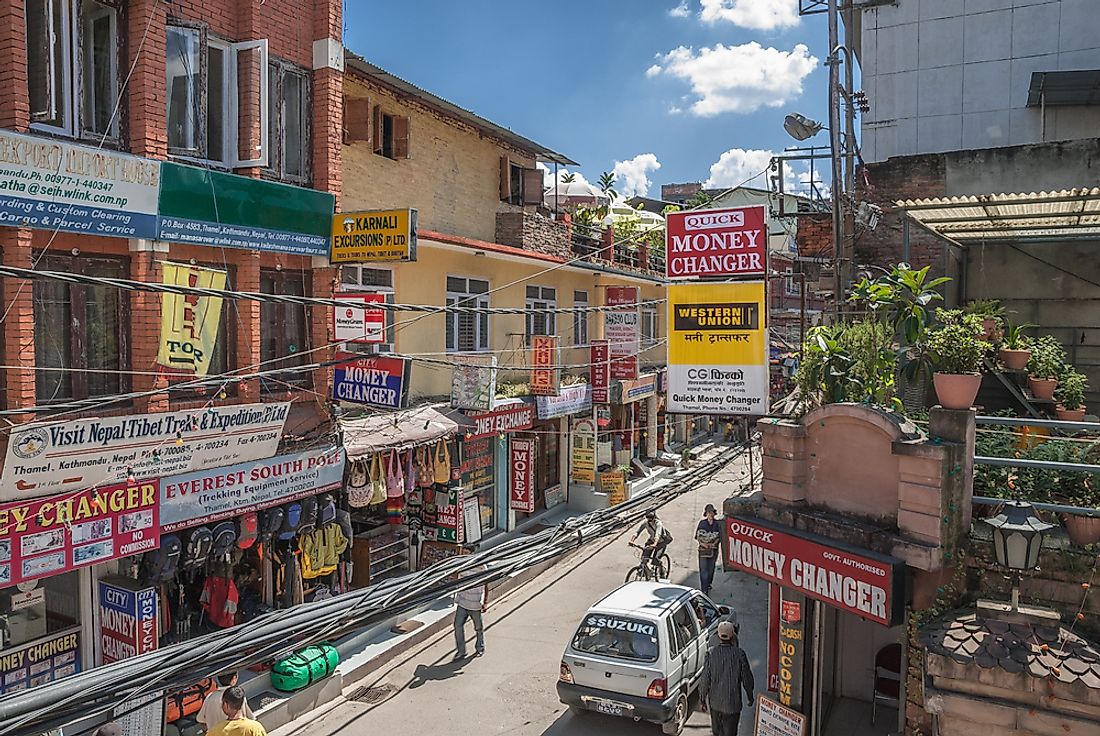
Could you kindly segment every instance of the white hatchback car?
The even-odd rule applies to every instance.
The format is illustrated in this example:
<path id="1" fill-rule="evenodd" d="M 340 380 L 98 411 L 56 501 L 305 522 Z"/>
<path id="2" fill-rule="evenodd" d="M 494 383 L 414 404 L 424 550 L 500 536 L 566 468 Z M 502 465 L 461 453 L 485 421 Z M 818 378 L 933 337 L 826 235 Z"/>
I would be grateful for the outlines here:
<path id="1" fill-rule="evenodd" d="M 659 723 L 666 734 L 680 734 L 689 716 L 708 647 L 720 621 L 734 618 L 729 608 L 716 605 L 699 591 L 688 587 L 660 582 L 631 582 L 615 590 L 589 609 L 563 655 L 557 687 L 559 699 L 575 713 L 593 712 Z"/>

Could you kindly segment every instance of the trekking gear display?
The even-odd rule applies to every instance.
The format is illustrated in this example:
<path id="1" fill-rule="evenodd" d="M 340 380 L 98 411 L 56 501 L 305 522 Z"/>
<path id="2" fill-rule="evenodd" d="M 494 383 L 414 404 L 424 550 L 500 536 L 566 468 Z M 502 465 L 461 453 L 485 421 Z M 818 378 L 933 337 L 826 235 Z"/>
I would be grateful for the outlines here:
<path id="1" fill-rule="evenodd" d="M 259 522 L 257 513 L 251 512 L 243 515 L 237 521 L 237 539 L 236 543 L 238 548 L 243 550 L 248 549 L 256 542 L 258 535 Z"/>
<path id="2" fill-rule="evenodd" d="M 339 663 L 339 655 L 335 647 L 326 643 L 307 647 L 275 662 L 270 672 L 271 685 L 277 690 L 283 692 L 295 692 L 305 688 L 333 673 Z"/>
<path id="3" fill-rule="evenodd" d="M 185 569 L 193 571 L 205 566 L 210 557 L 213 547 L 213 535 L 211 529 L 206 526 L 200 526 L 191 530 L 188 534 L 184 552 L 182 565 Z"/>

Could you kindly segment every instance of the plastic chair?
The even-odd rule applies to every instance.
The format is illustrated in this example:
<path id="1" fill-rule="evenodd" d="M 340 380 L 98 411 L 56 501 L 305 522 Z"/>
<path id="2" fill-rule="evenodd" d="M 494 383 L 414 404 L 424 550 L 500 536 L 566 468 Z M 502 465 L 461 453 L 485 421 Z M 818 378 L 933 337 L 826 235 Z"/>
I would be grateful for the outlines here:
<path id="1" fill-rule="evenodd" d="M 899 707 L 900 699 L 902 650 L 900 642 L 883 646 L 875 656 L 872 714 L 872 725 L 874 724 L 877 712 L 877 704 L 881 701 L 895 708 Z"/>

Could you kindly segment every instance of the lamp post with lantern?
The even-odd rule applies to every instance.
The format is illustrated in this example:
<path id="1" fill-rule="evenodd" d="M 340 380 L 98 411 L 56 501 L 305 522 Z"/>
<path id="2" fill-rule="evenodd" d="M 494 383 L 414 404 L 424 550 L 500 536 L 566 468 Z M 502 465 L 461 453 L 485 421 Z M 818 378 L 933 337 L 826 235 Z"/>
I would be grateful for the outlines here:
<path id="1" fill-rule="evenodd" d="M 1017 500 L 1006 502 L 1001 513 L 985 521 L 992 527 L 994 552 L 998 565 L 1011 571 L 1012 581 L 1011 603 L 1013 612 L 1019 611 L 1019 589 L 1022 571 L 1037 569 L 1044 533 L 1055 526 L 1043 521 L 1034 515 L 1032 504 Z"/>

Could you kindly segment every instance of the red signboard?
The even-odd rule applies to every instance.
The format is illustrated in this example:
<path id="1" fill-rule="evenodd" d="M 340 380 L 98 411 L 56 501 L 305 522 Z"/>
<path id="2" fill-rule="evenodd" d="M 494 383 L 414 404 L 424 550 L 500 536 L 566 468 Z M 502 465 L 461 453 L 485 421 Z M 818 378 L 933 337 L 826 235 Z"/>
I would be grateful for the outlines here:
<path id="1" fill-rule="evenodd" d="M 633 379 L 638 377 L 638 355 L 640 351 L 640 314 L 638 304 L 641 295 L 638 287 L 624 286 L 608 286 L 606 296 L 606 305 L 610 307 L 622 305 L 622 309 L 608 310 L 604 312 L 604 335 L 609 343 L 609 352 L 611 360 L 610 373 L 612 379 Z"/>
<path id="2" fill-rule="evenodd" d="M 528 513 L 535 512 L 534 472 L 535 452 L 535 440 L 530 438 L 512 438 L 510 445 L 509 469 L 510 477 L 510 509 Z"/>
<path id="3" fill-rule="evenodd" d="M 468 418 L 474 421 L 476 425 L 465 438 L 468 441 L 492 436 L 501 433 L 524 430 L 532 427 L 535 420 L 535 404 L 516 404 L 490 412 L 480 413 L 467 413 Z"/>
<path id="4" fill-rule="evenodd" d="M 728 568 L 741 570 L 778 585 L 794 590 L 848 612 L 886 626 L 893 626 L 901 621 L 904 605 L 904 561 L 868 552 L 860 552 L 790 528 L 773 526 L 761 520 L 735 517 L 726 517 L 726 560 Z"/>
<path id="5" fill-rule="evenodd" d="M 560 370 L 555 367 L 558 343 L 558 338 L 554 336 L 535 335 L 531 339 L 531 345 L 532 367 L 530 381 L 530 394 L 537 396 L 557 396 L 560 388 Z"/>
<path id="6" fill-rule="evenodd" d="M 716 277 L 756 277 L 766 274 L 767 232 L 764 206 L 756 205 L 728 209 L 687 211 L 668 213 L 666 217 L 666 274 L 669 279 Z"/>
<path id="7" fill-rule="evenodd" d="M 592 392 L 592 403 L 609 403 L 610 374 L 609 353 L 609 344 L 607 340 L 592 340 L 590 346 L 590 381 Z"/>
<path id="8" fill-rule="evenodd" d="M 154 479 L 106 486 L 59 496 L 0 505 L 0 588 L 52 575 L 76 568 L 149 551 L 159 546 L 159 481 Z"/>

